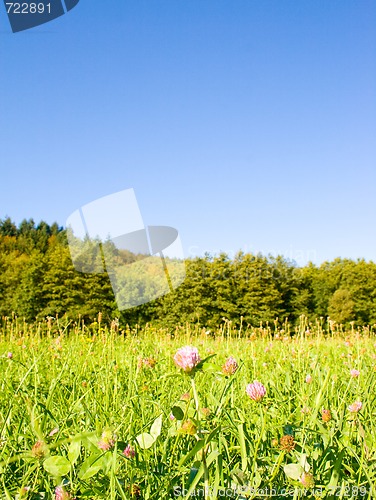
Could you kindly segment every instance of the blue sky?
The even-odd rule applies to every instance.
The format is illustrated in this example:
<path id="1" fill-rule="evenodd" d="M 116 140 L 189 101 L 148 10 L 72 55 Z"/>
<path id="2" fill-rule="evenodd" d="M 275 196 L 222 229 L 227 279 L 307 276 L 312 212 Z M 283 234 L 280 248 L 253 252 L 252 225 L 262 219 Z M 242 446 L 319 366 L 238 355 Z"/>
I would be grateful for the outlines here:
<path id="1" fill-rule="evenodd" d="M 376 3 L 372 0 L 158 0 L 82 0 L 71 12 L 45 25 L 13 35 L 2 3 L 0 7 L 0 219 L 8 215 L 19 223 L 24 217 L 64 224 L 69 215 L 82 205 L 123 189 L 134 188 L 146 225 L 169 225 L 179 229 L 186 256 L 224 251 L 232 256 L 239 250 L 283 255 L 304 265 L 309 259 L 317 263 L 339 257 L 376 259 Z"/>

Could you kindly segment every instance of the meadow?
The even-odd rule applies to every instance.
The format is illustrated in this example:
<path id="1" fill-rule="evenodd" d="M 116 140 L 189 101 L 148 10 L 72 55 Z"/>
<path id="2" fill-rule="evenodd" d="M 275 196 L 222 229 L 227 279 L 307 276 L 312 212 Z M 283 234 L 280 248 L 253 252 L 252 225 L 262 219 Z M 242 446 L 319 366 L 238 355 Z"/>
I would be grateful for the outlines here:
<path id="1" fill-rule="evenodd" d="M 228 320 L 216 331 L 189 324 L 172 329 L 158 329 L 151 326 L 120 329 L 116 322 L 105 326 L 100 319 L 89 325 L 51 318 L 41 323 L 28 324 L 15 318 L 3 317 L 0 332 L 0 490 L 4 499 L 150 499 L 227 498 L 246 499 L 273 498 L 357 498 L 376 499 L 376 337 L 369 327 L 344 329 L 331 322 L 309 324 L 303 318 L 296 329 L 287 324 L 236 329 Z M 190 351 L 179 351 L 183 346 L 191 346 Z"/>

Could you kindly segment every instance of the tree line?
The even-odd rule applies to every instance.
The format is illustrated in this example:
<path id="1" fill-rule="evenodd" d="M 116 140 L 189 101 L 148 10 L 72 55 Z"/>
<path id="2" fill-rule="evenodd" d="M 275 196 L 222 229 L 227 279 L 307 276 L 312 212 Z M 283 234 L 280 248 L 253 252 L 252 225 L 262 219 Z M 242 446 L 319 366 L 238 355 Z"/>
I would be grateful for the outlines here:
<path id="1" fill-rule="evenodd" d="M 74 269 L 68 245 L 66 230 L 55 223 L 50 225 L 43 221 L 36 225 L 33 219 L 22 221 L 18 226 L 8 217 L 0 221 L 0 316 L 16 315 L 29 321 L 65 315 L 73 319 L 95 320 L 100 311 L 105 322 L 118 317 L 122 322 L 143 324 L 150 323 L 171 327 L 188 322 L 199 322 L 202 326 L 215 328 L 226 320 L 237 324 L 241 322 L 254 326 L 275 320 L 297 322 L 302 314 L 312 321 L 318 318 L 330 318 L 338 323 L 347 324 L 352 321 L 359 325 L 376 324 L 376 264 L 371 261 L 338 258 L 318 266 L 310 263 L 302 268 L 281 256 L 274 257 L 239 252 L 232 260 L 225 254 L 185 259 L 186 279 L 176 290 L 151 302 L 120 312 L 117 308 L 108 274 L 87 274 L 78 272 Z M 121 257 L 123 263 L 131 262 L 141 257 L 128 255 Z"/>

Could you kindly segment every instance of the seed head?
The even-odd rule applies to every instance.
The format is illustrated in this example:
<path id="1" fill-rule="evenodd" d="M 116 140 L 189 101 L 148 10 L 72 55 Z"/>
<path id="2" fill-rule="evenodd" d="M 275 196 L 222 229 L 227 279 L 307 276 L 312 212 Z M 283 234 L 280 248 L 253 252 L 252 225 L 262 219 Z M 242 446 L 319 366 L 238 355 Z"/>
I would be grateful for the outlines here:
<path id="1" fill-rule="evenodd" d="M 287 452 L 287 453 L 293 450 L 295 446 L 295 441 L 293 436 L 289 435 L 285 435 L 281 437 L 279 443 L 280 447 L 282 450 Z"/>
<path id="2" fill-rule="evenodd" d="M 48 448 L 45 442 L 44 441 L 38 440 L 33 446 L 31 452 L 34 457 L 38 459 L 42 459 L 46 456 L 48 452 Z"/>
<path id="3" fill-rule="evenodd" d="M 203 407 L 205 408 L 201 408 L 201 412 L 206 418 L 210 416 L 211 412 L 210 408 L 209 408 Z"/>
<path id="4" fill-rule="evenodd" d="M 131 497 L 140 497 L 141 495 L 141 490 L 140 486 L 136 484 L 132 484 L 129 488 Z"/>
<path id="5" fill-rule="evenodd" d="M 189 402 L 191 398 L 191 397 L 190 393 L 185 393 L 180 396 L 180 400 L 187 402 Z"/>
<path id="6" fill-rule="evenodd" d="M 323 409 L 322 412 L 322 421 L 326 423 L 328 422 L 332 419 L 332 415 L 330 410 L 326 409 Z"/>
<path id="7" fill-rule="evenodd" d="M 186 420 L 182 425 L 180 429 L 180 433 L 190 435 L 195 435 L 197 431 L 196 425 L 190 420 Z"/>

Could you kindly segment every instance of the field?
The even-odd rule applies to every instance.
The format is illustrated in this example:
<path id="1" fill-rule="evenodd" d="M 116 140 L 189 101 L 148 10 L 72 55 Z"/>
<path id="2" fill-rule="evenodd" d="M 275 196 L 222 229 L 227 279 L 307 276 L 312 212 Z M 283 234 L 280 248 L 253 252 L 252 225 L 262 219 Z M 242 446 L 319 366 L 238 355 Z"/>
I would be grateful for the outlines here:
<path id="1" fill-rule="evenodd" d="M 228 321 L 216 332 L 208 332 L 198 326 L 187 325 L 174 331 L 158 330 L 151 327 L 120 330 L 116 324 L 105 326 L 100 321 L 88 326 L 50 319 L 44 323 L 28 325 L 15 319 L 3 318 L 0 334 L 0 490 L 4 499 L 89 499 L 276 498 L 376 498 L 376 337 L 368 327 L 345 331 L 332 325 L 309 325 L 303 321 L 299 328 L 289 330 L 288 325 L 235 330 Z M 196 346 L 201 360 L 193 357 L 191 367 L 175 354 L 184 346 Z"/>

